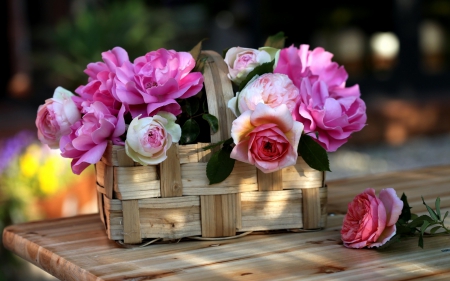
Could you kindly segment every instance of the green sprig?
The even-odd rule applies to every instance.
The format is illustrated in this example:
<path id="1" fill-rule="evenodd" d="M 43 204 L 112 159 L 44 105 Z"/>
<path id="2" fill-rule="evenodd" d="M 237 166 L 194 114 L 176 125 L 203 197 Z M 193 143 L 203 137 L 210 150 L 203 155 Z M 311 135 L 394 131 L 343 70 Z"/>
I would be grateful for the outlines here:
<path id="1" fill-rule="evenodd" d="M 421 197 L 424 205 L 425 205 L 429 215 L 424 215 L 418 216 L 415 214 L 411 214 L 410 210 L 411 208 L 408 203 L 406 195 L 403 192 L 401 199 L 404 203 L 402 212 L 396 224 L 397 234 L 390 241 L 396 241 L 403 237 L 419 235 L 418 247 L 424 248 L 424 235 L 435 235 L 450 234 L 450 228 L 446 227 L 444 222 L 449 213 L 448 210 L 442 218 L 440 207 L 440 198 L 438 197 L 435 202 L 435 210 L 426 203 L 423 197 Z M 382 246 L 385 248 L 386 244 Z"/>

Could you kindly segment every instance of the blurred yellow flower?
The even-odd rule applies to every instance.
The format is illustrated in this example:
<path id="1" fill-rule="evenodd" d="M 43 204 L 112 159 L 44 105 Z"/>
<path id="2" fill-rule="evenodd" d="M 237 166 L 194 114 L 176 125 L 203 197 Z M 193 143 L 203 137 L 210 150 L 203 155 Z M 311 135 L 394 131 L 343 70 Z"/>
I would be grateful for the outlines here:
<path id="1" fill-rule="evenodd" d="M 28 178 L 30 178 L 34 176 L 38 170 L 38 169 L 40 165 L 40 160 L 42 152 L 42 147 L 36 144 L 31 144 L 26 150 L 24 154 L 20 157 L 19 161 L 20 169 L 22 173 L 22 175 Z"/>

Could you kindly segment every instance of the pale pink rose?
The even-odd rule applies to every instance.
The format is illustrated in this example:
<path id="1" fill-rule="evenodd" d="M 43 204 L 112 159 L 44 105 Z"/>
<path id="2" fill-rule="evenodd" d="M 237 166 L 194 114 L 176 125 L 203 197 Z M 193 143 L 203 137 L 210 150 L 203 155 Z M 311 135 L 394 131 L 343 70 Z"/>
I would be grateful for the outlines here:
<path id="1" fill-rule="evenodd" d="M 255 110 L 257 104 L 263 103 L 273 108 L 277 107 L 282 104 L 286 105 L 291 113 L 293 114 L 299 94 L 299 90 L 286 75 L 278 73 L 267 73 L 260 76 L 256 76 L 239 92 L 228 102 L 228 106 L 233 112 L 237 116 L 248 110 Z"/>
<path id="2" fill-rule="evenodd" d="M 226 52 L 224 60 L 227 65 L 229 70 L 228 75 L 229 79 L 238 85 L 241 83 L 254 68 L 264 63 L 270 62 L 275 59 L 278 50 L 273 48 L 264 48 L 256 49 L 240 47 L 232 47 Z"/>
<path id="3" fill-rule="evenodd" d="M 116 115 L 121 107 L 121 103 L 115 94 L 115 84 L 114 79 L 116 76 L 116 69 L 121 66 L 126 62 L 129 62 L 128 54 L 122 47 L 116 47 L 111 50 L 102 53 L 103 62 L 89 63 L 84 71 L 88 76 L 88 84 L 79 86 L 75 91 L 79 96 L 74 98 L 77 105 L 81 110 L 81 104 L 85 101 L 100 101 L 105 105 L 112 114 Z"/>
<path id="4" fill-rule="evenodd" d="M 195 66 L 195 61 L 191 54 L 187 52 L 178 52 L 161 48 L 155 51 L 151 51 L 144 56 L 139 57 L 135 59 L 133 64 L 125 60 L 123 65 L 116 68 L 115 87 L 115 95 L 127 108 L 130 111 L 133 118 L 139 115 L 146 116 L 153 116 L 159 111 L 166 111 L 178 116 L 181 112 L 181 108 L 176 99 L 186 99 L 198 93 L 203 88 L 203 75 L 199 72 L 191 72 Z"/>
<path id="5" fill-rule="evenodd" d="M 133 119 L 128 128 L 125 146 L 127 155 L 135 161 L 143 165 L 155 165 L 164 161 L 167 157 L 166 153 L 173 143 L 177 143 L 181 135 L 181 127 L 176 123 L 176 116 L 167 112 L 160 112 L 152 117 L 146 117 L 139 119 L 139 116 Z"/>
<path id="6" fill-rule="evenodd" d="M 283 104 L 275 108 L 261 103 L 256 105 L 255 110 L 247 110 L 234 120 L 232 124 L 231 133 L 235 146 L 232 151 L 230 157 L 239 161 L 254 165 L 264 173 L 268 173 L 276 171 L 289 166 L 295 165 L 298 157 L 297 149 L 303 129 L 303 124 L 294 120 L 287 106 Z"/>
<path id="7" fill-rule="evenodd" d="M 70 134 L 71 130 L 70 126 L 80 119 L 81 115 L 76 105 L 72 99 L 74 96 L 71 92 L 61 87 L 57 87 L 52 98 L 45 100 L 45 104 L 39 106 L 35 123 L 38 133 L 38 138 L 43 144 L 47 144 L 51 148 L 55 149 L 59 147 L 59 141 L 62 136 Z"/>
<path id="8" fill-rule="evenodd" d="M 376 197 L 375 190 L 368 187 L 365 191 L 355 197 L 352 202 L 348 204 L 348 210 L 344 218 L 343 225 L 341 231 L 341 238 L 345 247 L 352 248 L 360 248 L 367 247 L 369 248 L 382 246 L 396 234 L 396 224 L 403 208 L 403 201 L 398 198 L 394 189 L 390 188 L 381 190 L 378 198 Z"/>
<path id="9" fill-rule="evenodd" d="M 334 87 L 328 88 L 325 82 L 320 80 L 311 83 L 311 79 L 303 79 L 300 89 L 300 97 L 298 101 L 296 110 L 294 112 L 295 119 L 303 123 L 305 127 L 305 133 L 314 132 L 318 132 L 319 136 L 316 140 L 326 151 L 331 152 L 335 151 L 341 146 L 348 141 L 352 133 L 359 131 L 366 125 L 367 118 L 366 111 L 366 106 L 364 102 L 360 97 L 359 85 L 347 88 Z M 309 134 L 314 138 L 316 138 L 316 134 Z"/>
<path id="10" fill-rule="evenodd" d="M 71 128 L 72 132 L 68 135 L 61 138 L 60 145 L 61 155 L 66 158 L 72 158 L 72 170 L 75 174 L 79 174 L 87 167 L 91 164 L 97 163 L 101 158 L 106 148 L 108 141 L 113 140 L 113 144 L 120 144 L 119 137 L 125 133 L 125 123 L 123 119 L 124 107 L 119 111 L 118 117 L 112 115 L 108 109 L 103 103 L 96 101 L 91 103 L 87 101 L 83 105 L 83 117 L 74 124 Z"/>

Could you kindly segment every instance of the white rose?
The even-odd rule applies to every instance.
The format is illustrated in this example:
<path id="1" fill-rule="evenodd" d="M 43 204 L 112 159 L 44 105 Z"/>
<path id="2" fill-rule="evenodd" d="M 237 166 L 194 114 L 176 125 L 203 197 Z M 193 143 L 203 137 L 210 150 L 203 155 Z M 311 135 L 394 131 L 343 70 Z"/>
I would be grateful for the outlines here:
<path id="1" fill-rule="evenodd" d="M 224 60 L 228 67 L 228 76 L 235 84 L 239 85 L 255 67 L 273 60 L 278 56 L 280 50 L 268 47 L 264 47 L 257 49 L 238 47 L 231 47 L 227 52 Z"/>
<path id="2" fill-rule="evenodd" d="M 172 144 L 179 141 L 181 134 L 181 127 L 175 123 L 176 119 L 176 116 L 167 112 L 159 112 L 158 114 L 152 117 L 146 117 L 139 119 L 140 115 L 132 120 L 128 128 L 125 144 L 126 154 L 135 161 L 143 165 L 155 165 L 164 161 L 167 157 L 166 153 Z"/>

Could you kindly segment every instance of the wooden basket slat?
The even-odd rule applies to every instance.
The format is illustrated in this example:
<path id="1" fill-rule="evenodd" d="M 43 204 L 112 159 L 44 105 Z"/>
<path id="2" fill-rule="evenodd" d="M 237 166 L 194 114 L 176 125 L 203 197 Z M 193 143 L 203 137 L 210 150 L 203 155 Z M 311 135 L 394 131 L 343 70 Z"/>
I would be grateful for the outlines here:
<path id="1" fill-rule="evenodd" d="M 185 145 L 173 144 L 167 153 L 167 159 L 159 165 L 151 166 L 144 166 L 134 162 L 126 155 L 124 147 L 109 144 L 104 155 L 96 165 L 98 200 L 99 207 L 109 240 L 121 240 L 130 244 L 141 243 L 143 239 L 176 239 L 194 236 L 209 238 L 235 236 L 237 232 L 294 229 L 314 229 L 326 226 L 327 213 L 327 189 L 325 185 L 325 173 L 312 169 L 299 157 L 296 165 L 268 174 L 261 173 L 255 166 L 237 161 L 231 175 L 222 182 L 210 185 L 206 175 L 206 165 L 211 156 L 219 147 L 208 150 L 201 149 L 210 143 L 201 143 Z M 231 83 L 227 76 L 227 68 L 221 56 L 213 51 L 202 51 L 201 56 L 204 63 L 203 71 L 209 112 L 217 117 L 219 122 L 219 131 L 211 136 L 211 143 L 221 141 L 229 138 L 234 115 L 227 107 L 227 103 L 234 95 Z"/>
<path id="2" fill-rule="evenodd" d="M 306 188 L 302 190 L 302 208 L 303 214 L 307 214 L 307 216 L 304 216 L 303 222 L 304 228 L 311 229 L 320 228 L 321 213 L 320 198 L 320 188 Z"/>
<path id="3" fill-rule="evenodd" d="M 257 174 L 258 190 L 261 191 L 283 190 L 282 171 L 280 170 L 270 173 L 264 173 L 260 170 L 257 170 Z"/>

